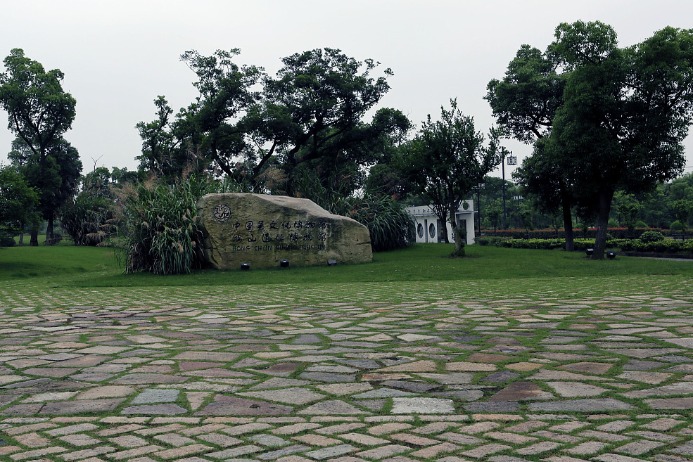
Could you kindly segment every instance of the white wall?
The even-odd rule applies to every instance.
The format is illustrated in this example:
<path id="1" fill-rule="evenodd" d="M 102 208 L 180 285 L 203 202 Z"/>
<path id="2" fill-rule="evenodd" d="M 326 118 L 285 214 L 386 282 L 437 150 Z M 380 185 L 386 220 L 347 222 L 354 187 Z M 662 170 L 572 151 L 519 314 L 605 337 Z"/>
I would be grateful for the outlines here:
<path id="1" fill-rule="evenodd" d="M 436 242 L 445 242 L 440 233 L 443 228 L 439 222 L 437 217 L 429 206 L 418 206 L 414 207 L 408 207 L 407 210 L 414 218 L 416 227 L 415 232 L 417 243 Z M 467 244 L 474 244 L 475 237 L 473 202 L 468 200 L 466 210 L 462 205 L 456 215 L 458 225 L 462 225 L 466 220 L 466 230 Z M 449 242 L 454 242 L 454 237 L 450 223 L 446 222 L 444 229 L 447 234 Z"/>

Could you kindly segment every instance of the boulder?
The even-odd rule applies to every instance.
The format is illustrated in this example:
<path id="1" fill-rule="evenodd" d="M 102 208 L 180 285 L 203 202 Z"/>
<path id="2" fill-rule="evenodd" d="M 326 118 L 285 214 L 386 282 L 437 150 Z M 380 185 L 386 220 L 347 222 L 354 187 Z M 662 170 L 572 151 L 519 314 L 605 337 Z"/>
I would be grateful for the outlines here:
<path id="1" fill-rule="evenodd" d="M 239 269 L 244 262 L 254 268 L 292 266 L 326 265 L 330 263 L 363 263 L 372 261 L 370 236 L 367 228 L 355 220 L 330 213 L 310 200 L 282 196 L 242 193 L 205 194 L 197 203 L 198 215 L 205 230 L 204 253 L 209 264 L 218 269 Z"/>

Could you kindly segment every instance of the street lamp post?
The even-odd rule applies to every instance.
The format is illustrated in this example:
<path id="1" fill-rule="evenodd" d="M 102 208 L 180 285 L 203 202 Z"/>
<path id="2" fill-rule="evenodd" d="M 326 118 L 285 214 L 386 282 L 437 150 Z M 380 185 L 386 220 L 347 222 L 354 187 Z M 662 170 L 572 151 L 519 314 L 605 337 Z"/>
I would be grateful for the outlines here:
<path id="1" fill-rule="evenodd" d="M 505 168 L 506 154 L 510 154 L 507 157 L 507 162 L 509 166 L 515 166 L 517 163 L 517 157 L 512 155 L 512 152 L 502 148 L 502 153 L 503 157 L 502 162 L 502 190 L 503 212 L 503 228 L 506 229 L 507 227 L 507 220 L 506 197 Z"/>
<path id="2" fill-rule="evenodd" d="M 480 196 L 481 190 L 484 186 L 484 183 L 479 183 L 477 186 L 477 208 L 478 230 L 478 235 L 481 236 L 481 217 Z"/>

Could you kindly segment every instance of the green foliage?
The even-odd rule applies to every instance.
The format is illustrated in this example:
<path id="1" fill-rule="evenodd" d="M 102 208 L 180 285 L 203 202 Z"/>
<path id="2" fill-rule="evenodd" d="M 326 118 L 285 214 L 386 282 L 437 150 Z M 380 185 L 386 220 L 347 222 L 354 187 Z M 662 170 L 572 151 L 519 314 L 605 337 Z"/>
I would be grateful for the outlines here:
<path id="1" fill-rule="evenodd" d="M 556 28 L 555 39 L 544 55 L 525 46 L 510 65 L 505 80 L 490 82 L 488 99 L 500 124 L 513 136 L 523 141 L 536 141 L 534 159 L 522 171 L 526 185 L 537 185 L 537 191 L 544 199 L 561 198 L 565 217 L 576 203 L 586 216 L 596 216 L 598 235 L 595 244 L 594 258 L 602 258 L 613 194 L 620 189 L 628 193 L 642 193 L 652 190 L 658 182 L 670 180 L 680 174 L 685 163 L 682 144 L 693 118 L 693 31 L 666 27 L 643 42 L 628 48 L 618 48 L 615 31 L 603 22 L 579 22 L 561 24 Z M 625 226 L 634 227 L 636 209 L 624 199 L 619 214 Z M 565 85 L 560 100 L 546 88 L 558 88 L 558 83 Z M 559 79 L 550 73 L 555 70 L 563 71 Z M 545 60 L 553 63 L 553 67 L 539 65 Z M 548 81 L 556 83 L 553 87 L 545 85 Z"/>
<path id="2" fill-rule="evenodd" d="M 501 153 L 497 143 L 499 134 L 492 129 L 488 145 L 484 145 L 484 136 L 475 129 L 473 118 L 464 115 L 458 107 L 456 100 L 451 99 L 449 109 L 441 107 L 440 120 L 433 121 L 430 115 L 423 124 L 417 137 L 405 147 L 402 162 L 402 169 L 408 177 L 417 192 L 424 196 L 441 222 L 449 222 L 454 232 L 457 226 L 456 214 L 461 204 L 483 180 L 484 176 L 501 163 Z M 461 247 L 455 250 L 461 254 Z M 456 242 L 461 245 L 461 240 Z"/>
<path id="3" fill-rule="evenodd" d="M 199 198 L 217 186 L 205 179 L 192 177 L 172 184 L 159 183 L 152 181 L 126 187 L 122 192 L 123 234 L 126 250 L 126 259 L 125 272 L 130 273 L 144 271 L 162 275 L 187 273 L 202 266 L 202 247 L 203 231 L 198 221 L 196 203 Z"/>
<path id="4" fill-rule="evenodd" d="M 349 195 L 363 186 L 365 168 L 379 162 L 396 138 L 409 129 L 411 122 L 399 111 L 384 108 L 376 111 L 370 124 L 362 119 L 376 105 L 389 89 L 386 79 L 392 72 L 386 68 L 383 76 L 375 77 L 370 74 L 379 64 L 372 60 L 357 61 L 336 49 L 324 48 L 297 53 L 282 59 L 283 66 L 273 78 L 257 66 L 241 66 L 235 63 L 239 50 L 218 50 L 206 57 L 191 49 L 180 57 L 197 76 L 194 85 L 200 93 L 194 102 L 176 114 L 162 95 L 155 100 L 156 119 L 150 122 L 141 122 L 136 125 L 142 139 L 142 155 L 138 157 L 141 170 L 168 178 L 180 177 L 184 173 L 212 172 L 228 177 L 247 192 L 284 194 L 310 198 L 320 202 L 325 196 L 324 191 L 333 191 L 336 196 Z"/>
<path id="5" fill-rule="evenodd" d="M 693 240 L 681 241 L 670 239 L 666 239 L 658 232 L 647 232 L 642 234 L 646 239 L 619 239 L 609 238 L 606 243 L 606 247 L 627 251 L 674 254 L 686 254 L 693 253 Z M 521 239 L 497 237 L 482 237 L 476 241 L 482 246 L 491 246 L 518 249 L 549 250 L 564 249 L 564 241 L 558 238 L 550 239 Z M 595 239 L 575 239 L 574 250 L 581 251 L 594 247 Z"/>
<path id="6" fill-rule="evenodd" d="M 10 54 L 3 60 L 7 72 L 0 74 L 0 106 L 7 111 L 9 118 L 8 128 L 27 143 L 37 155 L 44 156 L 49 147 L 69 129 L 75 116 L 75 99 L 62 89 L 61 82 L 64 76 L 60 70 L 45 71 L 40 63 L 26 57 L 22 49 L 12 49 Z"/>
<path id="7" fill-rule="evenodd" d="M 116 231 L 114 216 L 114 204 L 111 199 L 101 196 L 82 192 L 71 202 L 62 208 L 61 215 L 61 227 L 72 239 L 75 245 L 97 246 L 101 244 Z"/>
<path id="8" fill-rule="evenodd" d="M 53 222 L 58 209 L 70 197 L 75 193 L 80 170 L 82 166 L 76 149 L 63 139 L 62 135 L 70 128 L 75 116 L 75 99 L 62 89 L 61 82 L 64 74 L 59 70 L 45 71 L 41 64 L 26 57 L 22 49 L 13 49 L 4 60 L 6 72 L 0 74 L 0 106 L 7 111 L 9 120 L 8 127 L 17 137 L 18 146 L 22 147 L 24 152 L 17 156 L 9 155 L 15 165 L 20 166 L 30 185 L 36 189 L 40 196 L 40 208 L 44 217 L 48 222 L 48 243 L 53 243 Z M 36 228 L 32 232 L 32 245 L 37 245 Z"/>
<path id="9" fill-rule="evenodd" d="M 644 241 L 636 239 L 625 242 L 621 244 L 621 249 L 625 251 L 645 252 L 664 253 L 674 253 L 693 254 L 693 240 L 682 241 L 671 239 L 665 239 L 657 241 Z"/>
<path id="10" fill-rule="evenodd" d="M 333 204 L 329 209 L 334 213 L 350 217 L 363 224 L 369 229 L 372 249 L 376 252 L 396 249 L 405 247 L 415 242 L 414 229 L 411 216 L 402 205 L 387 196 L 365 196 L 361 198 L 345 198 Z"/>
<path id="11" fill-rule="evenodd" d="M 24 225 L 38 221 L 36 207 L 38 204 L 38 195 L 35 190 L 28 185 L 25 179 L 16 168 L 10 167 L 2 167 L 0 170 L 0 230 L 2 230 L 10 235 L 22 229 Z"/>
<path id="12" fill-rule="evenodd" d="M 663 241 L 665 236 L 661 233 L 657 231 L 644 231 L 640 236 L 640 241 L 647 243 Z"/>
<path id="13" fill-rule="evenodd" d="M 482 237 L 477 240 L 480 245 L 485 246 L 494 246 L 507 248 L 526 249 L 541 249 L 545 250 L 562 249 L 565 245 L 565 241 L 562 239 L 519 239 L 509 238 L 487 237 Z"/>
<path id="14" fill-rule="evenodd" d="M 681 232 L 685 231 L 686 229 L 685 225 L 680 220 L 676 220 L 670 224 L 670 228 L 672 231 Z"/>

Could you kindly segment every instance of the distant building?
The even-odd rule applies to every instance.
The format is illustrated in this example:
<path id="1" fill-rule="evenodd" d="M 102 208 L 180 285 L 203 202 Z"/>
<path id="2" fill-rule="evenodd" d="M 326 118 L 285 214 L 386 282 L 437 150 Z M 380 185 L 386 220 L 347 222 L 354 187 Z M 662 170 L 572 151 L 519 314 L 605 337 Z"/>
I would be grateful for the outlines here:
<path id="1" fill-rule="evenodd" d="M 406 208 L 407 212 L 414 218 L 415 222 L 416 243 L 439 242 L 445 242 L 444 233 L 447 233 L 449 242 L 454 242 L 454 237 L 452 232 L 452 228 L 449 222 L 443 223 L 440 221 L 430 206 L 415 206 Z M 472 200 L 467 200 L 462 203 L 455 215 L 455 219 L 458 227 L 466 230 L 466 244 L 472 244 L 475 242 L 474 209 Z"/>

